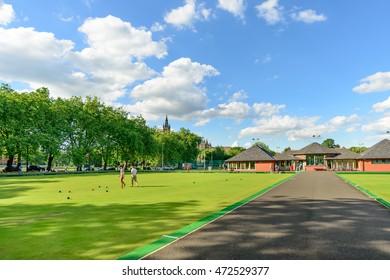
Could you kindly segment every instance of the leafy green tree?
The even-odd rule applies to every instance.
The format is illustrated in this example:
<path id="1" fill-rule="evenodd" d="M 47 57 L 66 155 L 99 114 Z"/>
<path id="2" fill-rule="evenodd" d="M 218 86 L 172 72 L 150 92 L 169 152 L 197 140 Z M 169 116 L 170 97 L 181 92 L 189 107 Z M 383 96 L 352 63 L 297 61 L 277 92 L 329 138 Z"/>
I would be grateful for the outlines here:
<path id="1" fill-rule="evenodd" d="M 34 132 L 36 127 L 33 121 L 36 113 L 36 104 L 33 103 L 34 100 L 26 93 L 18 93 L 10 88 L 9 85 L 2 84 L 0 88 L 0 101 L 2 105 L 0 113 L 0 134 L 2 146 L 4 147 L 8 156 L 7 167 L 10 168 L 16 155 L 20 164 L 22 160 L 22 155 L 26 153 L 30 144 L 32 143 L 36 136 Z"/>
<path id="2" fill-rule="evenodd" d="M 130 163 L 135 163 L 137 157 L 138 151 L 142 150 L 142 135 L 137 128 L 136 121 L 132 118 L 121 118 L 117 124 L 118 126 L 116 138 L 119 153 L 121 161 L 125 162 L 126 168 Z"/>
<path id="3" fill-rule="evenodd" d="M 213 159 L 218 160 L 224 160 L 228 159 L 226 157 L 225 151 L 222 146 L 218 146 L 214 148 L 213 153 Z"/>
<path id="4" fill-rule="evenodd" d="M 159 129 L 155 129 L 155 138 L 158 144 L 159 149 L 161 152 L 158 156 L 158 163 L 166 165 L 171 165 L 176 164 L 182 160 L 182 154 L 185 147 L 184 143 L 182 142 L 177 133 L 170 131 L 162 131 Z"/>
<path id="5" fill-rule="evenodd" d="M 359 154 L 362 153 L 368 149 L 367 147 L 350 147 L 349 150 L 351 150 L 351 151 Z"/>
<path id="6" fill-rule="evenodd" d="M 270 154 L 275 155 L 276 153 L 276 152 L 270 149 L 269 146 L 262 142 L 256 142 L 255 144 L 261 147 L 270 153 Z"/>
<path id="7" fill-rule="evenodd" d="M 95 153 L 95 149 L 97 145 L 98 139 L 102 133 L 100 125 L 103 116 L 102 111 L 103 105 L 97 98 L 87 97 L 85 102 L 79 97 L 73 97 L 65 101 L 65 109 L 64 120 L 67 124 L 67 140 L 64 144 L 71 157 L 73 163 L 79 168 L 76 169 L 81 170 L 82 164 L 90 164 L 94 161 Z"/>
<path id="8" fill-rule="evenodd" d="M 195 160 L 198 154 L 198 144 L 202 139 L 201 137 L 191 132 L 189 129 L 181 128 L 177 134 L 184 147 L 184 148 L 181 152 L 181 161 L 186 162 L 191 162 Z"/>
<path id="9" fill-rule="evenodd" d="M 103 169 L 106 170 L 108 164 L 115 165 L 118 158 L 114 159 L 115 152 L 117 149 L 117 141 L 120 134 L 121 133 L 120 122 L 126 120 L 127 114 L 121 109 L 115 109 L 111 107 L 107 106 L 102 106 L 102 116 L 99 121 L 100 123 L 100 132 L 96 139 L 95 156 L 95 164 L 99 165 L 99 166 L 103 165 Z"/>
<path id="10" fill-rule="evenodd" d="M 15 107 L 17 107 L 16 94 L 11 88 L 8 84 L 1 84 L 0 89 L 0 140 L 0 144 L 4 153 L 8 156 L 7 165 L 8 168 L 12 167 L 12 163 L 14 159 L 16 152 L 14 136 L 17 116 L 16 109 Z M 15 108 L 15 110 L 12 109 Z"/>
<path id="11" fill-rule="evenodd" d="M 330 138 L 327 139 L 322 142 L 323 147 L 324 146 L 330 148 L 340 148 L 340 145 L 336 144 L 335 145 L 335 140 Z"/>
<path id="12" fill-rule="evenodd" d="M 132 119 L 135 123 L 135 127 L 141 138 L 141 143 L 138 148 L 135 152 L 135 158 L 137 162 L 143 166 L 149 164 L 152 160 L 158 153 L 158 145 L 154 137 L 154 132 L 151 128 L 146 125 L 145 119 L 141 116 L 137 116 Z"/>
<path id="13" fill-rule="evenodd" d="M 224 159 L 228 159 L 240 153 L 245 150 L 244 148 L 240 147 L 233 147 L 227 151 L 226 150 L 226 155 L 228 157 Z"/>

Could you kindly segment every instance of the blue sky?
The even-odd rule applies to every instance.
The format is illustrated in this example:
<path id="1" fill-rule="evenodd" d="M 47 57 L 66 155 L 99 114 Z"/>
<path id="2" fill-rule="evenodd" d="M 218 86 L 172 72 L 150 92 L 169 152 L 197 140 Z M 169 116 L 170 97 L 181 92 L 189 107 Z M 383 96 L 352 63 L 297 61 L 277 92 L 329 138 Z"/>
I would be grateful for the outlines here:
<path id="1" fill-rule="evenodd" d="M 248 146 L 259 139 L 278 152 L 286 147 L 301 148 L 314 141 L 320 142 L 330 137 L 342 146 L 370 146 L 390 135 L 386 133 L 390 128 L 390 2 L 386 0 L 337 1 L 319 0 L 180 0 L 165 1 L 149 0 L 78 0 L 44 1 L 0 0 L 0 82 L 9 83 L 16 90 L 32 90 L 43 86 L 49 88 L 52 97 L 97 96 L 108 105 L 121 106 L 134 115 L 142 115 L 150 126 L 161 126 L 167 114 L 173 129 L 187 128 L 205 138 L 214 146 Z"/>

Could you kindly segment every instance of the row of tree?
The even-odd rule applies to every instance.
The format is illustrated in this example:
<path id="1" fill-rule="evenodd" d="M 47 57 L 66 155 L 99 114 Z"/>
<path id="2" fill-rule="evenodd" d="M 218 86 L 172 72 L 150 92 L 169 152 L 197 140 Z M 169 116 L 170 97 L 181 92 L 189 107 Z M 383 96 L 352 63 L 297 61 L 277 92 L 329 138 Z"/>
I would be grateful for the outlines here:
<path id="1" fill-rule="evenodd" d="M 133 163 L 159 165 L 164 158 L 164 164 L 195 161 L 198 154 L 198 145 L 202 138 L 187 129 L 182 128 L 177 132 L 164 132 L 160 129 L 147 127 L 145 120 L 141 116 L 133 117 L 122 109 L 107 106 L 97 98 L 88 97 L 84 100 L 78 96 L 67 99 L 57 98 L 51 98 L 48 88 L 42 88 L 29 92 L 19 93 L 6 84 L 1 84 L 0 89 L 0 155 L 7 155 L 7 167 L 12 167 L 15 158 L 20 163 L 40 163 L 45 159 L 48 171 L 52 169 L 54 162 L 67 165 L 71 164 L 77 166 L 79 170 L 83 165 L 90 165 L 101 166 L 105 169 L 108 165 L 115 165 L 121 162 L 128 164 Z"/>

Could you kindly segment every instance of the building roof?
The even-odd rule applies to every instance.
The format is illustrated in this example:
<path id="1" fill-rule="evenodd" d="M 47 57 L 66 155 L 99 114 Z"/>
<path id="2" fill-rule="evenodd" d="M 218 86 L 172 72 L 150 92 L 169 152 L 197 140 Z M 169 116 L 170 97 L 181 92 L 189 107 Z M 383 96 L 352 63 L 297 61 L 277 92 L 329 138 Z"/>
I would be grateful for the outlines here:
<path id="1" fill-rule="evenodd" d="M 334 154 L 338 154 L 338 152 L 333 149 L 329 148 L 326 147 L 316 142 L 314 142 L 309 145 L 295 152 L 294 155 L 319 155 Z"/>
<path id="2" fill-rule="evenodd" d="M 301 158 L 295 157 L 294 154 L 298 151 L 294 150 L 288 150 L 290 151 L 286 151 L 280 154 L 275 155 L 274 158 L 278 161 L 295 160 L 304 160 Z"/>
<path id="3" fill-rule="evenodd" d="M 344 160 L 356 160 L 359 156 L 359 154 L 345 148 L 340 148 L 338 149 L 334 149 L 338 154 L 332 157 L 333 156 L 328 156 L 327 159 Z"/>
<path id="4" fill-rule="evenodd" d="M 358 159 L 390 159 L 390 140 L 386 139 L 384 139 L 365 151 L 361 155 Z"/>
<path id="5" fill-rule="evenodd" d="M 241 161 L 239 162 L 254 161 L 275 161 L 274 157 L 266 150 L 260 146 L 258 145 L 253 145 L 253 146 L 234 156 L 225 161 L 228 162 L 234 162 Z"/>

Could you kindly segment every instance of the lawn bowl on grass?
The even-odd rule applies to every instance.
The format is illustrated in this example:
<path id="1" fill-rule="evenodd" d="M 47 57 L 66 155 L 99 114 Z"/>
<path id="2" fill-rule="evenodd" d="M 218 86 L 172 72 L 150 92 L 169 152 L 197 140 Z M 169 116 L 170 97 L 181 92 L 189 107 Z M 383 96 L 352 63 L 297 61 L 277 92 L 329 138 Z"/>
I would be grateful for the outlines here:
<path id="1" fill-rule="evenodd" d="M 118 174 L 92 174 L 22 177 L 15 178 L 9 177 L 0 178 L 0 259 L 7 260 L 19 259 L 30 260 L 36 259 L 41 260 L 68 260 L 94 259 L 109 260 L 115 259 L 196 222 L 284 180 L 293 175 L 289 174 L 245 174 L 185 172 L 181 173 L 139 173 L 138 178 L 143 188 L 121 188 Z M 91 186 L 104 186 L 109 195 L 99 191 L 91 192 Z M 71 198 L 67 192 L 57 191 L 65 185 L 73 193 Z M 131 179 L 125 177 L 125 182 L 129 184 Z"/>

